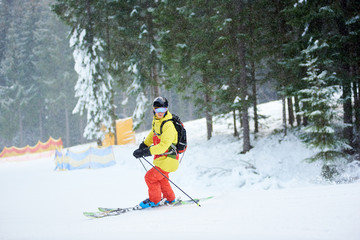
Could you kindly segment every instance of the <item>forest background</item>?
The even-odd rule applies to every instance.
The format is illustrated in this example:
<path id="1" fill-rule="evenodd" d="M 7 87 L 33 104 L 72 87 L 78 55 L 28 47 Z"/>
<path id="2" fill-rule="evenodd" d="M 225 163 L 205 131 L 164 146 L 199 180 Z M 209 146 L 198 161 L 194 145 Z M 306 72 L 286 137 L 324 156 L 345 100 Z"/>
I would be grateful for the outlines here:
<path id="1" fill-rule="evenodd" d="M 136 129 L 144 130 L 150 128 L 152 113 L 151 100 L 160 95 L 167 97 L 170 103 L 170 111 L 181 116 L 184 121 L 206 116 L 207 139 L 211 139 L 213 117 L 232 113 L 234 134 L 243 140 L 242 153 L 251 150 L 250 134 L 259 132 L 257 103 L 282 98 L 283 106 L 283 133 L 287 132 L 289 127 L 300 132 L 299 136 L 310 145 L 319 149 L 319 153 L 311 160 L 321 159 L 326 162 L 341 157 L 358 158 L 360 150 L 359 130 L 360 126 L 360 79 L 359 74 L 360 56 L 360 2 L 347 0 L 256 0 L 252 1 L 238 0 L 219 1 L 117 0 L 0 0 L 0 147 L 34 145 L 40 140 L 44 142 L 50 137 L 63 139 L 65 147 L 103 138 L 102 126 L 106 126 L 106 132 L 114 132 L 114 120 L 133 116 Z M 254 126 L 250 128 L 250 118 L 254 120 Z"/>

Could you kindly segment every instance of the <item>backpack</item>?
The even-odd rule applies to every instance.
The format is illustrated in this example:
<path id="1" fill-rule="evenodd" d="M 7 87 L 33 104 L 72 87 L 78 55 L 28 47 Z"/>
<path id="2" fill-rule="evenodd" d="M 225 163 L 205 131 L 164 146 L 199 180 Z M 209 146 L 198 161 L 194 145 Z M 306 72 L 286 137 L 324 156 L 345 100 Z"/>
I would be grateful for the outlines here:
<path id="1" fill-rule="evenodd" d="M 186 151 L 187 147 L 187 142 L 186 131 L 184 126 L 180 119 L 177 115 L 173 114 L 172 113 L 173 118 L 168 120 L 163 121 L 160 127 L 160 136 L 162 133 L 162 129 L 164 124 L 169 121 L 172 121 L 178 134 L 178 141 L 175 147 L 178 154 L 183 153 Z"/>

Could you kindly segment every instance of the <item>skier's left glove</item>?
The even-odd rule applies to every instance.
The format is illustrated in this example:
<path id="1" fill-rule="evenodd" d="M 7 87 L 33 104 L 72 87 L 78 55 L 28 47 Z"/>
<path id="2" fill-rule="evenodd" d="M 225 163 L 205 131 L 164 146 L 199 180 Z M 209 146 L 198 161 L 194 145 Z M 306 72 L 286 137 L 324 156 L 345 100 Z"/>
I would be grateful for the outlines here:
<path id="1" fill-rule="evenodd" d="M 133 152 L 133 156 L 136 158 L 151 156 L 151 154 L 149 148 L 145 148 L 141 149 L 138 149 Z"/>
<path id="2" fill-rule="evenodd" d="M 144 149 L 149 147 L 143 142 L 139 145 L 139 149 Z"/>

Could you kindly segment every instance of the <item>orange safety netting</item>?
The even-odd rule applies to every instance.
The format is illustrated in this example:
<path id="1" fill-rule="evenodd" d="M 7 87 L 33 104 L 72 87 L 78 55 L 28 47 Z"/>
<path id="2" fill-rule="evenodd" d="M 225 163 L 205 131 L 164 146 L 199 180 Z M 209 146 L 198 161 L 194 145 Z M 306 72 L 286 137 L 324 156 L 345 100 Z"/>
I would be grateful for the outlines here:
<path id="1" fill-rule="evenodd" d="M 0 158 L 18 156 L 27 154 L 38 153 L 49 151 L 61 148 L 63 148 L 63 143 L 61 139 L 62 138 L 60 138 L 56 140 L 51 137 L 50 137 L 48 141 L 44 143 L 40 142 L 40 141 L 33 147 L 32 147 L 28 145 L 27 146 L 22 148 L 18 148 L 13 146 L 9 148 L 5 147 L 1 153 L 0 154 Z"/>

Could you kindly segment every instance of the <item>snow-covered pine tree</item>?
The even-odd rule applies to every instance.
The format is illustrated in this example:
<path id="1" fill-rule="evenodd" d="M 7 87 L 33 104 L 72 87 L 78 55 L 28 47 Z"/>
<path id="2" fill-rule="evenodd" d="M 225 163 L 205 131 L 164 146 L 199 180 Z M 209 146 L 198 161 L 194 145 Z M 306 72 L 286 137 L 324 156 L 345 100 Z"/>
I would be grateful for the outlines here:
<path id="1" fill-rule="evenodd" d="M 87 110 L 87 125 L 84 130 L 84 138 L 91 139 L 101 140 L 108 132 L 115 133 L 115 123 L 116 117 L 114 113 L 115 106 L 113 103 L 114 96 L 113 85 L 114 81 L 110 73 L 109 48 L 110 43 L 108 31 L 108 8 L 104 7 L 108 1 L 105 0 L 94 1 L 58 0 L 51 5 L 53 10 L 65 23 L 71 27 L 71 37 L 70 44 L 74 50 L 75 68 L 79 77 L 75 89 L 75 96 L 79 100 L 72 113 L 80 113 L 81 116 Z"/>
<path id="2" fill-rule="evenodd" d="M 86 34 L 87 34 L 85 29 L 79 33 L 75 30 L 71 38 L 71 44 L 74 48 L 75 69 L 78 74 L 78 80 L 75 86 L 75 95 L 78 99 L 77 105 L 76 105 L 72 113 L 79 113 L 82 115 L 85 109 L 87 112 L 87 124 L 84 131 L 84 136 L 88 139 L 103 139 L 107 132 L 115 133 L 111 111 L 114 107 L 111 100 L 112 97 L 113 79 L 108 71 L 108 67 L 102 56 L 105 54 L 102 45 L 104 43 L 101 39 L 93 38 L 92 43 L 87 42 Z M 105 131 L 101 131 L 104 126 Z"/>
<path id="3" fill-rule="evenodd" d="M 325 177 L 331 177 L 329 165 L 333 163 L 344 156 L 342 150 L 348 147 L 343 140 L 339 138 L 339 134 L 336 134 L 337 124 L 336 120 L 339 114 L 336 110 L 337 102 L 336 94 L 339 87 L 333 83 L 337 83 L 335 73 L 330 73 L 323 67 L 330 63 L 329 60 L 322 60 L 319 56 L 319 50 L 329 47 L 325 42 L 321 43 L 317 40 L 310 39 L 307 49 L 302 51 L 305 61 L 299 65 L 306 68 L 307 76 L 302 79 L 304 88 L 298 92 L 299 97 L 302 108 L 300 114 L 309 118 L 309 125 L 305 127 L 302 136 L 303 141 L 313 148 L 317 149 L 317 153 L 308 159 L 311 162 L 320 160 L 324 163 L 323 172 Z"/>

